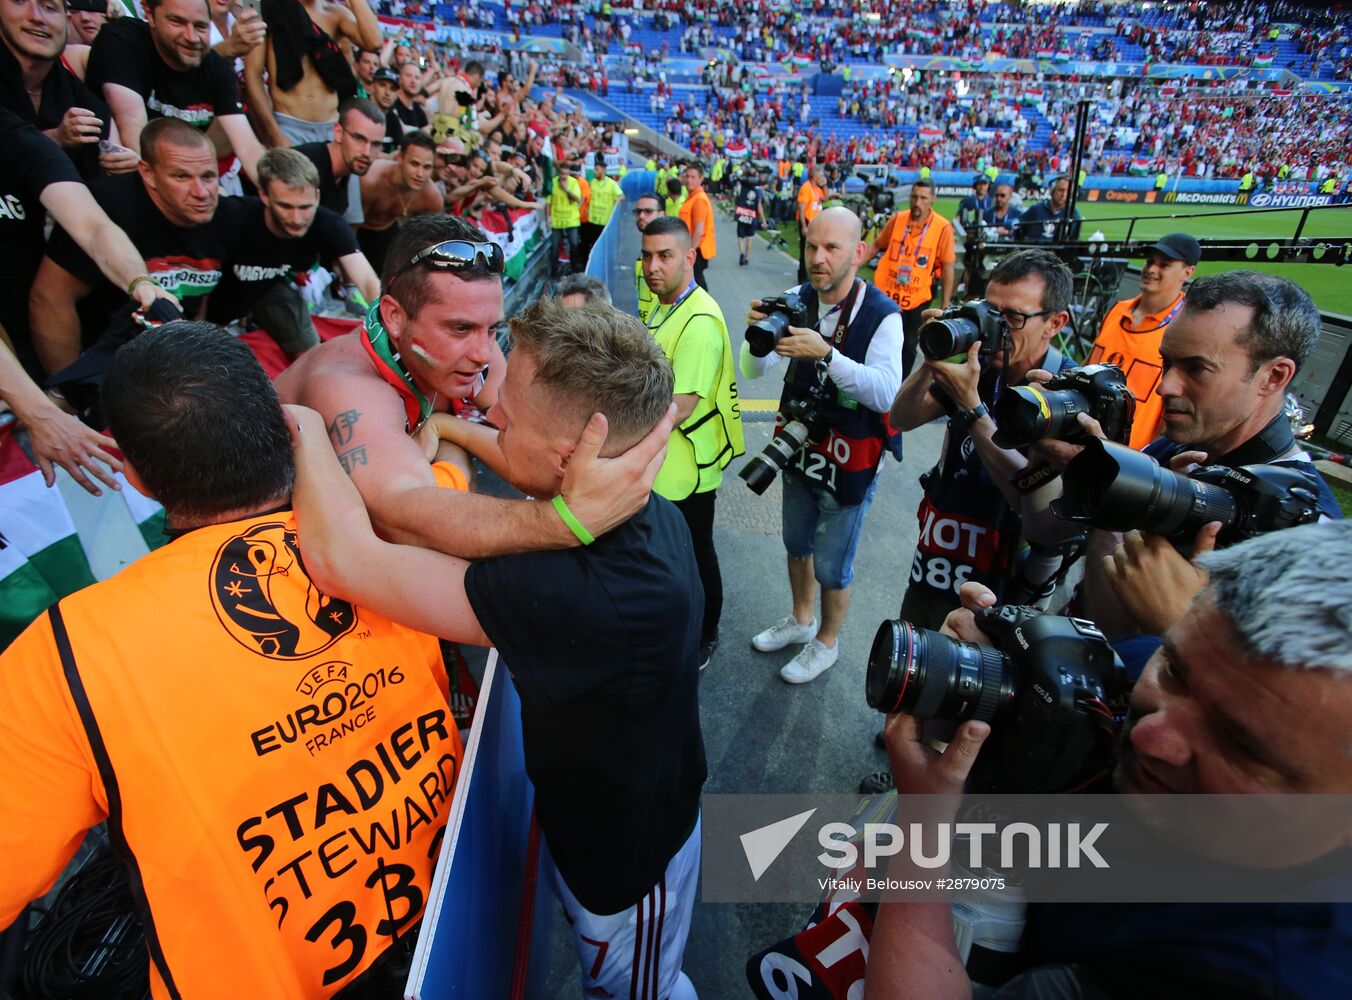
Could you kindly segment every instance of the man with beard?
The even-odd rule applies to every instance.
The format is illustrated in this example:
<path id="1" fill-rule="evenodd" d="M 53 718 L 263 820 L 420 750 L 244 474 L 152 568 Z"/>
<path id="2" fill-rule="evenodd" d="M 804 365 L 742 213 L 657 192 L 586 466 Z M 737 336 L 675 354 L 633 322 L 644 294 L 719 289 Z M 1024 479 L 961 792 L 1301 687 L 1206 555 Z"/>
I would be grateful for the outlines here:
<path id="1" fill-rule="evenodd" d="M 295 150 L 310 159 L 318 171 L 320 205 L 341 215 L 351 224 L 356 225 L 364 221 L 360 184 L 373 163 L 373 159 L 384 138 L 384 116 L 378 106 L 369 101 L 354 99 L 344 103 L 340 110 L 332 139 L 326 142 L 306 143 L 296 146 Z"/>
<path id="2" fill-rule="evenodd" d="M 424 106 L 415 99 L 421 94 L 423 73 L 416 62 L 410 61 L 402 65 L 398 72 L 398 81 L 399 87 L 392 109 L 405 130 L 427 130 L 428 119 Z"/>
<path id="3" fill-rule="evenodd" d="M 1068 204 L 1069 180 L 1064 176 L 1053 179 L 1048 199 L 1033 205 L 1024 212 L 1019 224 L 1019 238 L 1031 242 L 1052 242 L 1058 239 L 1073 241 L 1079 240 L 1082 216 L 1078 209 Z M 1067 223 L 1064 234 L 1058 235 L 1058 226 L 1062 223 Z"/>
<path id="4" fill-rule="evenodd" d="M 147 0 L 146 21 L 124 16 L 103 27 L 90 54 L 86 80 L 90 88 L 103 94 L 118 124 L 122 144 L 140 153 L 142 132 L 148 121 L 161 117 L 175 118 L 204 131 L 216 121 L 251 180 L 262 148 L 248 123 L 230 64 L 208 47 L 211 23 L 206 0 Z"/>
<path id="5" fill-rule="evenodd" d="M 264 141 L 271 147 L 329 140 L 341 101 L 356 96 L 357 81 L 338 43 L 346 41 L 361 49 L 377 49 L 381 43 L 380 24 L 366 0 L 351 0 L 346 5 L 323 0 L 263 0 L 262 13 L 268 31 L 265 43 L 249 53 L 245 62 L 245 86 L 250 105 Z"/>
<path id="6" fill-rule="evenodd" d="M 134 151 L 118 148 L 100 154 L 99 141 L 106 138 L 116 146 L 120 139 L 108 105 L 67 68 L 60 59 L 68 38 L 67 16 L 57 0 L 26 0 L 0 4 L 0 105 L 39 128 L 65 150 L 86 180 L 96 177 L 101 170 L 114 173 L 136 170 L 137 157 Z"/>
<path id="7" fill-rule="evenodd" d="M 357 246 L 352 230 L 339 215 L 319 205 L 318 174 L 313 165 L 295 149 L 273 149 L 259 158 L 259 199 L 244 199 L 245 210 L 237 215 L 238 230 L 229 237 L 237 251 L 224 269 L 222 280 L 208 302 L 208 319 L 222 324 L 250 316 L 290 355 L 296 355 L 320 343 L 307 306 L 293 279 L 307 274 L 315 265 L 336 266 L 345 281 L 355 286 L 369 303 L 379 296 L 379 279 Z"/>
<path id="8" fill-rule="evenodd" d="M 385 256 L 402 220 L 414 215 L 440 212 L 443 208 L 442 194 L 431 181 L 435 165 L 435 144 L 426 133 L 417 132 L 404 136 L 398 158 L 373 165 L 361 181 L 364 222 L 358 230 L 358 240 L 372 266 L 383 272 Z"/>

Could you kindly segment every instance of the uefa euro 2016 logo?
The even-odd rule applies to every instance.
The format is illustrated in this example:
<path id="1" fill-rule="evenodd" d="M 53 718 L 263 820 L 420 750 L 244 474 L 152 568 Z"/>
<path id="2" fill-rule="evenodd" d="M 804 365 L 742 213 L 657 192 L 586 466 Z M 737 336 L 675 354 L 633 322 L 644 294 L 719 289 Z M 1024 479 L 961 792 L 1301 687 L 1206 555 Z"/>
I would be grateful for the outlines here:
<path id="1" fill-rule="evenodd" d="M 254 652 L 273 659 L 296 660 L 315 656 L 355 628 L 356 610 L 345 601 L 322 594 L 308 578 L 301 561 L 295 531 L 280 521 L 257 524 L 226 542 L 218 552 L 211 570 L 210 586 L 214 608 L 225 630 L 239 643 Z"/>

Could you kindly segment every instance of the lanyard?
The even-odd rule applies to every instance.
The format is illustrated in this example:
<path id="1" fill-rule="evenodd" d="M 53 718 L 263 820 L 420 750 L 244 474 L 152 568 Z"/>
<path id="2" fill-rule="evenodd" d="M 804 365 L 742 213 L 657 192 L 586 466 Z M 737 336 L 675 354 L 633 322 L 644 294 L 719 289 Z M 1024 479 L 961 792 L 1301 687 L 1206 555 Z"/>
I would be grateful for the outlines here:
<path id="1" fill-rule="evenodd" d="M 395 351 L 388 335 L 379 319 L 379 299 L 370 306 L 365 322 L 359 331 L 359 339 L 381 378 L 396 390 L 405 406 L 407 425 L 410 434 L 415 434 L 433 413 L 433 404 L 420 391 L 402 364 L 399 353 Z"/>
<path id="2" fill-rule="evenodd" d="M 670 311 L 656 325 L 652 325 L 651 320 L 655 319 L 662 306 L 661 302 L 655 307 L 648 325 L 649 332 L 656 333 L 694 291 L 697 285 L 693 277 L 686 288 L 670 307 Z"/>
<path id="3" fill-rule="evenodd" d="M 1131 323 L 1131 315 L 1130 310 L 1122 316 L 1120 322 L 1123 330 L 1128 333 L 1137 334 L 1153 333 L 1166 328 L 1181 309 L 1185 301 L 1185 295 L 1181 294 L 1166 316 L 1156 325 L 1148 329 L 1136 329 Z"/>
<path id="4" fill-rule="evenodd" d="M 910 257 L 913 261 L 918 256 L 920 248 L 933 220 L 934 216 L 932 211 L 920 233 Z M 907 260 L 907 254 L 906 247 L 911 227 L 909 218 L 906 227 L 902 237 L 902 247 L 901 260 Z"/>

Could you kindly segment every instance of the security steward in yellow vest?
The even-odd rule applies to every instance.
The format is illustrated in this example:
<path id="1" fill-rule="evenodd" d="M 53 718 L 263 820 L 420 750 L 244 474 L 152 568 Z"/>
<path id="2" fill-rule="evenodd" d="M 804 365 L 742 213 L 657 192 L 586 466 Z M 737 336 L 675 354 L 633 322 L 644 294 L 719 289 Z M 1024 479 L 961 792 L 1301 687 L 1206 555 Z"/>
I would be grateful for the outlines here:
<path id="1" fill-rule="evenodd" d="M 882 254 L 874 274 L 874 286 L 894 300 L 902 311 L 904 336 L 903 357 L 903 378 L 910 373 L 915 357 L 918 333 L 923 321 L 923 312 L 932 305 L 934 280 L 937 270 L 942 286 L 941 308 L 949 308 L 955 285 L 955 251 L 952 224 L 932 209 L 935 193 L 933 182 L 918 179 L 911 187 L 909 214 L 897 213 L 890 219 L 873 244 L 872 255 Z"/>
<path id="2" fill-rule="evenodd" d="M 616 205 L 625 198 L 618 183 L 607 175 L 607 168 L 603 154 L 598 152 L 594 160 L 594 175 L 590 182 L 587 213 L 581 225 L 582 258 L 584 263 L 588 260 L 592 249 L 613 214 Z"/>
<path id="3" fill-rule="evenodd" d="M 1243 204 L 1247 203 L 1247 196 L 1254 191 L 1256 179 L 1252 170 L 1248 170 L 1242 175 L 1239 183 L 1240 203 Z"/>
<path id="4" fill-rule="evenodd" d="M 657 297 L 652 291 L 644 277 L 641 256 L 634 263 L 635 285 L 638 318 L 646 325 L 658 303 Z M 662 202 L 657 194 L 650 192 L 636 197 L 633 213 L 636 226 L 641 234 L 648 224 L 654 220 L 663 216 Z"/>
<path id="5" fill-rule="evenodd" d="M 551 263 L 551 276 L 556 278 L 563 273 L 562 252 L 566 247 L 568 254 L 568 273 L 580 273 L 585 267 L 581 246 L 580 230 L 583 195 L 577 176 L 577 165 L 572 163 L 561 163 L 558 167 L 559 172 L 552 183 L 547 204 L 547 208 L 554 241 Z"/>
<path id="6" fill-rule="evenodd" d="M 696 254 L 688 227 L 680 219 L 668 217 L 653 221 L 644 229 L 641 260 L 645 279 L 659 303 L 645 322 L 672 365 L 675 377 L 673 391 L 677 408 L 676 427 L 669 440 L 667 456 L 652 489 L 677 504 L 690 529 L 705 598 L 699 661 L 703 668 L 716 647 L 724 592 L 713 538 L 716 492 L 728 463 L 745 450 L 732 351 L 724 319 L 716 300 L 693 280 Z"/>
<path id="7" fill-rule="evenodd" d="M 246 346 L 208 323 L 176 322 L 142 334 L 113 357 L 103 388 L 109 422 L 126 456 L 128 481 L 163 502 L 173 540 L 112 577 L 62 600 L 36 621 L 0 657 L 0 843 L 7 875 L 0 881 L 0 928 L 51 887 L 90 827 L 106 818 L 114 851 L 127 870 L 145 934 L 153 997 L 298 998 L 399 995 L 411 957 L 407 946 L 423 912 L 463 752 L 447 701 L 447 678 L 435 640 L 318 591 L 302 563 L 290 501 L 294 470 L 288 429 L 272 385 Z M 440 480 L 465 487 L 457 471 Z"/>

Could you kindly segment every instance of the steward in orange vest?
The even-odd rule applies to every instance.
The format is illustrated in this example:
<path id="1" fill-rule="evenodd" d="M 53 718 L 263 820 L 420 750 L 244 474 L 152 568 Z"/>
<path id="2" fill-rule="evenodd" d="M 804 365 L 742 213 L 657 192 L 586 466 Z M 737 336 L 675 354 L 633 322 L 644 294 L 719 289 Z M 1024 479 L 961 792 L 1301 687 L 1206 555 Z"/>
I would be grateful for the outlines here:
<path id="1" fill-rule="evenodd" d="M 163 502 L 175 539 L 111 578 L 62 600 L 24 632 L 0 659 L 0 843 L 7 871 L 0 890 L 0 927 L 50 888 L 91 826 L 107 818 L 113 847 L 127 868 L 145 929 L 154 997 L 308 998 L 333 996 L 358 979 L 399 992 L 406 972 L 395 959 L 421 918 L 462 757 L 461 742 L 447 703 L 447 678 L 435 640 L 318 591 L 303 564 L 289 502 L 293 473 L 290 439 L 274 390 L 246 346 L 208 324 L 178 322 L 144 334 L 118 353 L 107 373 L 103 397 L 133 485 L 143 484 Z"/>

